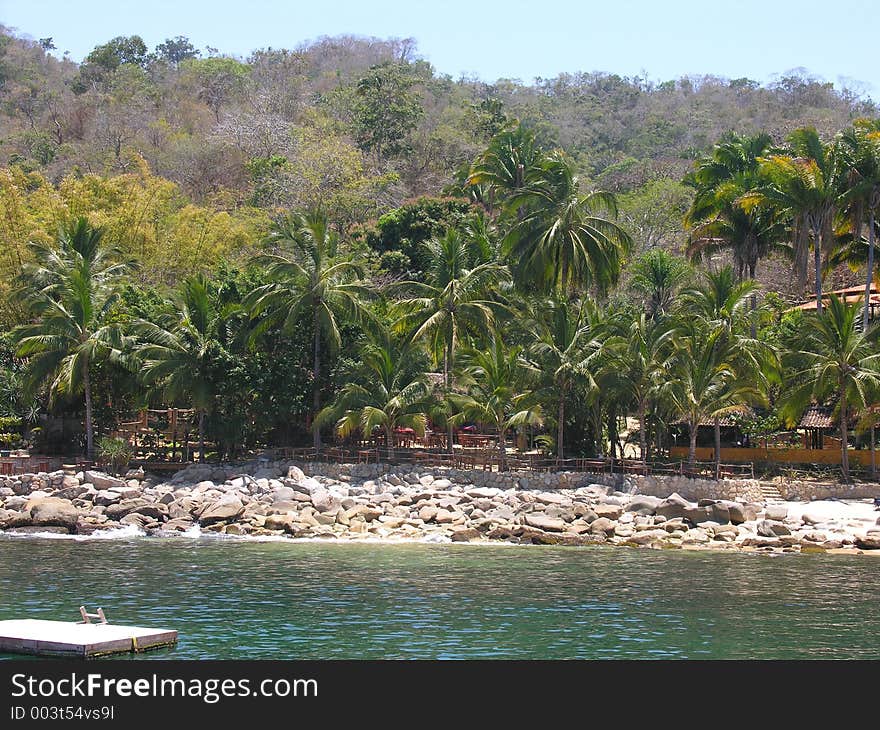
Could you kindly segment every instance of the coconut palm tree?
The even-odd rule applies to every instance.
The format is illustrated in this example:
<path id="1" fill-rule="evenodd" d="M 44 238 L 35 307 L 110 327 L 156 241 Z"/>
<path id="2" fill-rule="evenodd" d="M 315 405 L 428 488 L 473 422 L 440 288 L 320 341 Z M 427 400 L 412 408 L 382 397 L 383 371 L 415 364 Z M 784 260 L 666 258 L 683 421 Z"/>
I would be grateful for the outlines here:
<path id="1" fill-rule="evenodd" d="M 867 331 L 871 292 L 874 270 L 876 222 L 876 216 L 880 203 L 880 120 L 859 119 L 839 135 L 842 175 L 845 179 L 844 199 L 852 228 L 854 243 L 859 244 L 862 238 L 862 227 L 867 220 L 868 226 L 868 242 L 866 283 L 862 327 L 863 331 Z"/>
<path id="2" fill-rule="evenodd" d="M 293 334 L 303 315 L 311 318 L 313 330 L 313 414 L 320 412 L 320 381 L 322 361 L 322 342 L 332 351 L 341 345 L 340 324 L 344 321 L 367 321 L 370 317 L 364 303 L 373 296 L 372 290 L 359 280 L 363 273 L 361 267 L 351 259 L 340 256 L 338 234 L 331 228 L 327 218 L 320 210 L 307 213 L 293 213 L 272 225 L 267 244 L 277 247 L 279 253 L 261 257 L 269 283 L 257 288 L 246 297 L 244 304 L 250 308 L 253 316 L 266 315 L 256 331 L 263 332 L 271 326 L 279 326 L 288 334 Z M 314 430 L 314 444 L 317 449 L 321 446 L 320 428 Z"/>
<path id="3" fill-rule="evenodd" d="M 228 357 L 222 345 L 222 331 L 227 325 L 229 312 L 220 312 L 211 298 L 205 277 L 195 276 L 185 280 L 173 305 L 174 311 L 157 322 L 139 320 L 132 327 L 140 342 L 137 353 L 142 362 L 141 377 L 148 387 L 162 393 L 168 402 L 186 402 L 198 413 L 199 461 L 205 461 L 205 419 L 213 410 L 217 394 L 218 372 Z"/>
<path id="4" fill-rule="evenodd" d="M 426 282 L 412 281 L 397 282 L 388 287 L 388 293 L 398 299 L 394 306 L 399 315 L 394 329 L 408 334 L 410 341 L 427 340 L 435 363 L 443 362 L 444 388 L 447 392 L 451 389 L 456 353 L 460 343 L 467 333 L 486 335 L 503 306 L 491 295 L 492 289 L 510 282 L 510 275 L 506 266 L 486 258 L 482 236 L 474 240 L 451 228 L 442 238 L 429 240 L 426 244 L 430 259 Z M 447 447 L 452 450 L 451 424 Z"/>
<path id="5" fill-rule="evenodd" d="M 814 128 L 800 128 L 788 135 L 789 151 L 785 154 L 773 154 L 758 158 L 761 181 L 753 190 L 739 197 L 739 202 L 746 213 L 753 213 L 762 207 L 768 207 L 791 223 L 795 270 L 801 284 L 805 283 L 809 250 L 812 244 L 814 264 L 815 287 L 818 311 L 822 309 L 822 257 L 831 247 L 835 239 L 834 223 L 843 202 L 839 178 L 838 149 L 836 144 L 822 142 Z"/>
<path id="6" fill-rule="evenodd" d="M 503 250 L 520 285 L 544 293 L 556 292 L 564 296 L 593 287 L 604 293 L 619 277 L 621 261 L 632 245 L 631 237 L 616 222 L 617 210 L 614 194 L 598 191 L 583 194 L 571 162 L 562 151 L 554 151 L 545 156 L 526 177 L 525 185 L 507 198 L 507 210 L 517 210 L 517 218 L 504 240 Z"/>
<path id="7" fill-rule="evenodd" d="M 542 425 L 542 411 L 536 400 L 534 391 L 529 387 L 526 378 L 530 365 L 524 360 L 522 348 L 518 346 L 508 347 L 497 334 L 485 350 L 467 350 L 463 355 L 464 367 L 459 377 L 460 384 L 466 392 L 452 392 L 447 396 L 454 413 L 449 421 L 453 423 L 469 420 L 489 424 L 497 430 L 499 467 L 502 471 L 506 469 L 506 435 L 510 428 L 527 425 Z"/>
<path id="8" fill-rule="evenodd" d="M 866 333 L 858 326 L 859 306 L 847 304 L 832 294 L 827 307 L 804 320 L 804 326 L 783 359 L 793 366 L 785 381 L 791 384 L 786 396 L 782 414 L 791 422 L 812 401 L 835 400 L 838 411 L 841 436 L 841 464 L 843 479 L 849 482 L 848 441 L 848 425 L 851 406 L 863 408 L 870 403 L 880 384 L 880 353 L 877 348 L 877 327 L 870 327 Z"/>
<path id="9" fill-rule="evenodd" d="M 692 275 L 691 269 L 685 261 L 663 249 L 650 249 L 631 263 L 633 275 L 630 285 L 632 289 L 646 297 L 646 305 L 648 316 L 653 319 L 665 316 L 673 305 L 676 294 Z"/>
<path id="10" fill-rule="evenodd" d="M 517 120 L 498 132 L 492 139 L 488 147 L 476 160 L 470 170 L 467 180 L 469 186 L 480 188 L 482 199 L 487 201 L 490 212 L 499 201 L 504 201 L 507 197 L 523 188 L 527 175 L 540 160 L 543 154 L 532 131 L 525 127 Z"/>
<path id="11" fill-rule="evenodd" d="M 428 414 L 434 404 L 431 386 L 424 374 L 415 373 L 409 342 L 395 342 L 388 333 L 382 333 L 360 351 L 360 366 L 353 376 L 358 381 L 347 383 L 341 390 L 333 403 L 322 410 L 316 420 L 316 428 L 327 422 L 333 422 L 336 431 L 342 438 L 358 430 L 367 437 L 379 428 L 385 435 L 386 447 L 393 449 L 395 428 L 410 427 L 420 436 L 424 435 Z"/>
<path id="12" fill-rule="evenodd" d="M 119 295 L 120 278 L 134 267 L 131 263 L 119 261 L 119 251 L 103 242 L 103 229 L 91 225 L 86 218 L 80 217 L 62 227 L 56 245 L 36 243 L 30 245 L 35 262 L 25 266 L 19 282 L 19 295 L 26 304 L 33 321 L 16 329 L 17 355 L 27 358 L 29 383 L 34 384 L 48 382 L 51 397 L 82 392 L 84 400 L 87 458 L 94 458 L 94 432 L 91 381 L 92 368 L 103 359 L 131 365 L 127 343 L 121 326 L 113 320 L 112 312 Z"/>
<path id="13" fill-rule="evenodd" d="M 589 388 L 595 388 L 596 384 L 588 367 L 589 359 L 601 346 L 591 325 L 590 309 L 594 306 L 588 301 L 571 301 L 552 298 L 535 303 L 529 307 L 535 314 L 530 318 L 525 319 L 523 330 L 529 341 L 528 351 L 537 367 L 549 383 L 549 399 L 557 402 L 557 423 L 556 452 L 558 461 L 564 459 L 564 432 L 566 399 L 576 383 L 580 382 Z"/>
<path id="14" fill-rule="evenodd" d="M 734 274 L 733 269 L 728 266 L 715 271 L 705 271 L 699 286 L 683 291 L 681 300 L 683 316 L 696 319 L 707 332 L 719 333 L 719 347 L 727 350 L 730 361 L 736 369 L 739 380 L 748 380 L 758 389 L 764 389 L 778 369 L 776 354 L 773 349 L 747 332 L 755 326 L 754 320 L 747 311 L 749 301 L 757 287 L 753 279 L 742 280 Z M 716 476 L 720 471 L 720 414 L 714 414 Z"/>
<path id="15" fill-rule="evenodd" d="M 618 391 L 630 402 L 635 404 L 639 420 L 639 438 L 641 459 L 646 460 L 648 452 L 646 425 L 648 408 L 657 395 L 666 372 L 675 328 L 664 320 L 653 320 L 645 312 L 637 312 L 621 332 L 605 342 L 608 355 L 606 369 L 616 374 L 615 379 Z"/>

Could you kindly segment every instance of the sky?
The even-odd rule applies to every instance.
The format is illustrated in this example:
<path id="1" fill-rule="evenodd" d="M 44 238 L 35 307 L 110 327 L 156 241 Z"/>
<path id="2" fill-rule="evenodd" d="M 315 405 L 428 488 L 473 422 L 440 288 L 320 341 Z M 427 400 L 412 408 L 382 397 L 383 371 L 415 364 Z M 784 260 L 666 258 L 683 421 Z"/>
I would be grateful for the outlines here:
<path id="1" fill-rule="evenodd" d="M 387 0 L 138 0 L 0 0 L 0 23 L 36 39 L 52 36 L 59 56 L 66 50 L 78 62 L 95 46 L 117 35 L 139 34 L 151 49 L 167 38 L 184 34 L 201 50 L 210 45 L 223 53 L 244 57 L 258 48 L 292 48 L 319 37 L 347 34 L 385 38 L 415 38 L 420 54 L 440 72 L 458 78 L 463 75 L 493 82 L 501 77 L 531 83 L 536 78 L 551 78 L 562 72 L 600 71 L 661 81 L 688 75 L 708 74 L 730 78 L 747 77 L 765 84 L 795 69 L 880 100 L 880 66 L 872 56 L 874 43 L 864 42 L 860 28 L 873 28 L 880 14 L 876 0 L 653 0 L 530 0 L 434 0 L 430 2 Z"/>

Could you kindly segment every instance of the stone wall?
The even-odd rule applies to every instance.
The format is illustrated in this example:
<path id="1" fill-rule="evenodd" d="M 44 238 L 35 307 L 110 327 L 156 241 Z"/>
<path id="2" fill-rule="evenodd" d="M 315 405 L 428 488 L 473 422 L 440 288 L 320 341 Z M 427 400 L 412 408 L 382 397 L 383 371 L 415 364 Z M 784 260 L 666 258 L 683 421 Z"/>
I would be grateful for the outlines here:
<path id="1" fill-rule="evenodd" d="M 874 484 L 853 484 L 849 485 L 836 483 L 832 484 L 820 484 L 795 481 L 790 482 L 780 481 L 774 483 L 783 498 L 789 501 L 804 501 L 834 499 L 862 499 L 880 496 L 880 485 Z"/>
<path id="2" fill-rule="evenodd" d="M 369 479 L 391 472 L 399 474 L 414 472 L 476 485 L 496 487 L 506 489 L 513 488 L 551 490 L 555 489 L 576 488 L 590 484 L 600 484 L 630 493 L 637 493 L 665 498 L 674 492 L 691 501 L 697 501 L 704 498 L 751 502 L 761 500 L 761 490 L 758 482 L 754 480 L 723 480 L 719 481 L 695 479 L 674 475 L 661 475 L 653 476 L 594 474 L 579 472 L 493 472 L 481 470 L 461 470 L 442 467 L 428 468 L 418 465 L 356 464 L 340 464 L 315 462 L 300 465 L 306 474 L 333 477 L 345 476 Z"/>

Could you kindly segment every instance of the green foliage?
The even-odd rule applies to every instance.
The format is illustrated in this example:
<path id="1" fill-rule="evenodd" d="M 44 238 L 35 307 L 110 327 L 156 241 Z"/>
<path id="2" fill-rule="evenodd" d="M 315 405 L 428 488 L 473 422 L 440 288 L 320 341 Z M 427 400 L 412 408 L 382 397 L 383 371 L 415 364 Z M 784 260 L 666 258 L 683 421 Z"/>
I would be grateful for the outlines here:
<path id="1" fill-rule="evenodd" d="M 412 90 L 419 80 L 410 64 L 385 62 L 374 66 L 356 83 L 356 94 L 352 111 L 354 133 L 359 146 L 365 152 L 374 154 L 378 160 L 403 154 L 408 150 L 407 136 L 416 126 L 424 111 L 417 94 Z"/>
<path id="2" fill-rule="evenodd" d="M 98 440 L 97 448 L 99 454 L 102 458 L 110 463 L 114 474 L 118 474 L 126 468 L 133 455 L 133 450 L 129 443 L 122 438 L 114 437 L 103 437 Z"/>

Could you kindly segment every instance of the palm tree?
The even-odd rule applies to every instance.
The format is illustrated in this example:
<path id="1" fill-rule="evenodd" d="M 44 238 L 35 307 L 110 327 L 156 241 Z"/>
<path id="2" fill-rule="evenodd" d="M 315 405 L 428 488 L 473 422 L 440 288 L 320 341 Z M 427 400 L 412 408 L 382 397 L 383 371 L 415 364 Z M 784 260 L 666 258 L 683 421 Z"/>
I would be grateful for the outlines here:
<path id="1" fill-rule="evenodd" d="M 622 333 L 616 335 L 606 342 L 606 349 L 610 356 L 607 365 L 607 370 L 616 374 L 616 381 L 619 391 L 631 402 L 635 403 L 639 420 L 640 453 L 643 461 L 648 457 L 646 426 L 648 406 L 659 391 L 668 362 L 671 342 L 676 330 L 663 321 L 650 319 L 644 312 L 637 312 Z"/>
<path id="2" fill-rule="evenodd" d="M 93 404 L 90 379 L 93 366 L 104 359 L 130 365 L 128 348 L 121 326 L 112 319 L 112 310 L 119 297 L 120 277 L 133 268 L 131 264 L 117 261 L 119 251 L 103 244 L 103 229 L 89 225 L 87 218 L 81 217 L 62 227 L 56 246 L 39 243 L 30 244 L 36 262 L 25 267 L 20 280 L 19 292 L 35 321 L 16 328 L 17 355 L 28 358 L 29 381 L 33 384 L 48 381 L 51 397 L 82 392 L 84 398 L 87 459 L 94 456 Z"/>
<path id="3" fill-rule="evenodd" d="M 527 176 L 524 187 L 510 196 L 507 201 L 507 209 L 517 211 L 518 218 L 504 240 L 504 252 L 520 284 L 533 287 L 540 292 L 565 294 L 594 287 L 602 293 L 618 280 L 622 257 L 631 249 L 631 237 L 616 223 L 617 207 L 614 194 L 597 191 L 582 195 L 572 164 L 561 151 L 550 152 Z"/>
<path id="4" fill-rule="evenodd" d="M 320 412 L 316 421 L 316 428 L 327 422 L 333 422 L 337 433 L 344 438 L 358 429 L 366 438 L 378 427 L 384 433 L 387 448 L 393 449 L 395 428 L 410 427 L 420 436 L 424 435 L 428 413 L 433 405 L 432 388 L 424 374 L 415 374 L 408 343 L 395 343 L 387 333 L 366 345 L 362 350 L 359 382 L 349 382 L 341 389 L 335 401 Z"/>
<path id="5" fill-rule="evenodd" d="M 880 202 L 880 120 L 859 119 L 840 134 L 840 155 L 846 179 L 844 197 L 851 222 L 854 242 L 858 244 L 862 239 L 861 230 L 866 218 L 868 223 L 868 247 L 866 281 L 862 327 L 863 331 L 867 331 L 874 269 L 874 251 L 876 215 Z"/>
<path id="6" fill-rule="evenodd" d="M 428 339 L 435 362 L 443 362 L 444 387 L 448 393 L 451 387 L 451 376 L 455 366 L 455 355 L 460 342 L 466 333 L 485 334 L 493 324 L 501 306 L 491 295 L 492 288 L 506 284 L 510 279 L 509 271 L 501 264 L 485 257 L 483 237 L 466 237 L 455 229 L 450 229 L 442 238 L 429 240 L 426 244 L 430 259 L 426 282 L 410 281 L 398 282 L 387 288 L 390 294 L 401 297 L 395 306 L 400 315 L 395 324 L 395 330 L 408 333 L 410 340 Z M 452 449 L 451 423 L 447 446 Z"/>
<path id="7" fill-rule="evenodd" d="M 363 271 L 357 263 L 339 255 L 339 240 L 322 211 L 308 213 L 293 213 L 273 225 L 267 241 L 282 251 L 292 248 L 291 255 L 280 253 L 261 257 L 260 261 L 265 265 L 269 283 L 254 290 L 244 301 L 254 316 L 266 314 L 258 332 L 278 325 L 288 334 L 293 334 L 304 314 L 313 321 L 313 414 L 320 412 L 320 389 L 322 337 L 332 351 L 341 345 L 340 321 L 363 321 L 369 318 L 364 302 L 373 296 L 373 292 L 359 280 Z M 321 447 L 320 429 L 314 428 L 314 448 Z"/>
<path id="8" fill-rule="evenodd" d="M 843 479 L 849 482 L 848 441 L 849 406 L 866 407 L 880 384 L 880 353 L 877 349 L 877 328 L 873 327 L 864 333 L 857 325 L 859 306 L 847 304 L 832 294 L 827 307 L 804 320 L 804 326 L 785 358 L 794 367 L 785 381 L 792 384 L 786 398 L 783 412 L 790 422 L 813 400 L 821 402 L 829 398 L 836 399 L 841 433 L 841 463 Z"/>
<path id="9" fill-rule="evenodd" d="M 790 149 L 788 154 L 774 154 L 759 158 L 761 182 L 755 189 L 739 197 L 740 204 L 747 213 L 752 213 L 762 206 L 769 207 L 782 217 L 791 220 L 795 269 L 802 286 L 805 281 L 810 243 L 813 249 L 815 285 L 818 311 L 822 309 L 822 254 L 829 249 L 835 239 L 834 220 L 840 210 L 842 199 L 838 181 L 837 145 L 823 143 L 814 128 L 799 128 L 788 137 Z"/>
<path id="10" fill-rule="evenodd" d="M 729 359 L 736 369 L 740 380 L 746 379 L 758 388 L 764 388 L 777 368 L 775 353 L 767 344 L 746 333 L 747 323 L 752 331 L 755 327 L 754 319 L 746 313 L 747 303 L 754 295 L 757 285 L 753 279 L 742 280 L 734 274 L 733 269 L 728 266 L 715 271 L 705 271 L 701 285 L 685 291 L 682 296 L 682 308 L 684 316 L 695 318 L 709 332 L 719 333 L 719 347 L 727 350 Z M 720 471 L 720 417 L 718 413 L 714 416 L 716 476 Z"/>
<path id="11" fill-rule="evenodd" d="M 503 472 L 506 468 L 506 434 L 510 428 L 525 425 L 540 425 L 542 421 L 541 407 L 536 403 L 534 392 L 525 383 L 526 372 L 529 366 L 522 356 L 522 348 L 518 346 L 508 347 L 497 334 L 486 350 L 469 350 L 464 354 L 465 365 L 459 381 L 467 393 L 451 392 L 448 397 L 455 414 L 450 419 L 452 423 L 467 420 L 490 424 L 497 430 L 499 467 Z"/>
<path id="12" fill-rule="evenodd" d="M 538 367 L 550 383 L 551 398 L 557 400 L 557 426 L 556 451 L 558 460 L 564 459 L 564 432 L 566 399 L 575 383 L 582 380 L 592 387 L 596 385 L 587 367 L 588 358 L 600 348 L 590 323 L 589 310 L 592 305 L 586 301 L 569 302 L 563 299 L 550 299 L 535 304 L 531 309 L 538 315 L 525 320 L 524 332 L 531 341 L 529 351 Z"/>
<path id="13" fill-rule="evenodd" d="M 698 318 L 683 318 L 675 337 L 674 347 L 666 373 L 667 380 L 660 388 L 661 394 L 668 399 L 672 407 L 688 426 L 690 441 L 688 464 L 692 471 L 696 457 L 696 443 L 698 427 L 707 420 L 740 410 L 747 401 L 760 399 L 760 393 L 756 387 L 738 373 L 733 351 L 723 343 L 723 330 L 707 328 Z"/>
<path id="14" fill-rule="evenodd" d="M 493 137 L 488 147 L 477 159 L 471 167 L 467 180 L 468 186 L 481 188 L 486 193 L 480 197 L 488 198 L 488 207 L 490 211 L 495 207 L 495 203 L 520 190 L 525 184 L 526 176 L 540 160 L 543 153 L 538 145 L 534 134 L 517 120 L 506 127 Z"/>
<path id="15" fill-rule="evenodd" d="M 157 323 L 141 320 L 135 323 L 133 329 L 142 343 L 138 349 L 138 355 L 143 363 L 141 375 L 147 386 L 161 391 L 170 402 L 187 401 L 198 414 L 199 447 L 200 461 L 205 461 L 205 419 L 213 410 L 217 393 L 217 369 L 226 356 L 221 341 L 221 331 L 226 325 L 225 314 L 218 311 L 209 294 L 206 280 L 202 275 L 185 279 L 174 305 L 175 311 Z"/>
<path id="16" fill-rule="evenodd" d="M 760 185 L 760 158 L 773 152 L 772 139 L 766 132 L 747 137 L 730 132 L 715 146 L 711 154 L 697 160 L 693 171 L 685 180 L 696 188 L 694 200 L 685 218 L 686 225 L 690 230 L 688 241 L 688 255 L 698 261 L 708 254 L 727 249 L 732 252 L 735 271 L 738 279 L 748 278 L 754 281 L 758 262 L 774 253 L 790 254 L 791 246 L 784 242 L 785 226 L 774 208 L 767 205 L 754 205 L 747 210 L 739 203 L 742 197 Z M 756 296 L 753 292 L 751 299 L 752 317 L 757 307 Z M 752 338 L 756 332 L 756 324 L 752 321 Z"/>
<path id="17" fill-rule="evenodd" d="M 647 313 L 650 318 L 654 319 L 667 315 L 679 290 L 690 278 L 691 270 L 685 261 L 660 248 L 647 251 L 633 262 L 632 267 L 633 275 L 630 287 L 647 298 Z"/>

